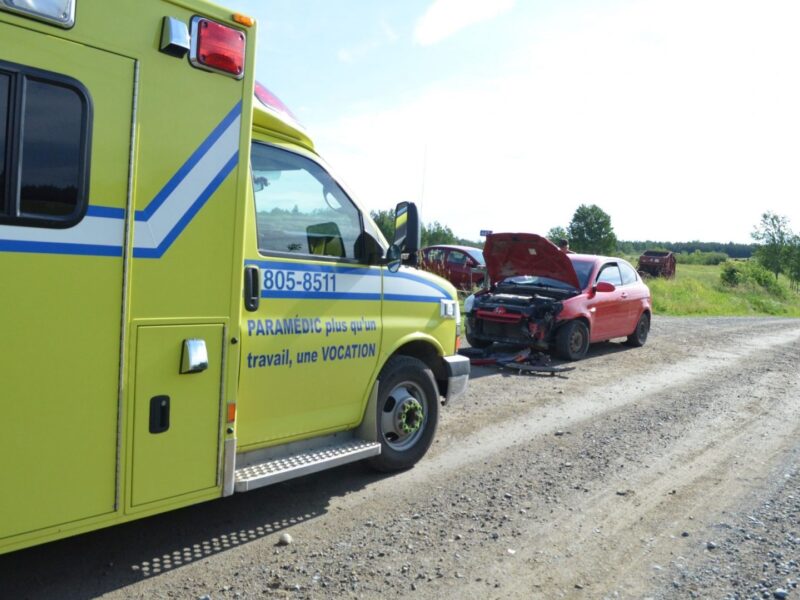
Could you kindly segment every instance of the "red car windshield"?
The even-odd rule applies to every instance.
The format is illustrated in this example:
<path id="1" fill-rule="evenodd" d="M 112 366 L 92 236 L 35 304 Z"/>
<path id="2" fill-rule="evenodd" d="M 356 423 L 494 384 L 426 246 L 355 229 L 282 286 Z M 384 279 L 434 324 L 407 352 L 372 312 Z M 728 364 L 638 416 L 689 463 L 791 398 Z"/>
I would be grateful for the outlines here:
<path id="1" fill-rule="evenodd" d="M 480 266 L 485 266 L 485 262 L 483 254 L 480 250 L 474 249 L 464 249 Z"/>
<path id="2" fill-rule="evenodd" d="M 574 268 L 580 284 L 580 289 L 583 290 L 588 286 L 589 280 L 595 263 L 591 260 L 583 260 L 569 256 L 570 259 Z"/>

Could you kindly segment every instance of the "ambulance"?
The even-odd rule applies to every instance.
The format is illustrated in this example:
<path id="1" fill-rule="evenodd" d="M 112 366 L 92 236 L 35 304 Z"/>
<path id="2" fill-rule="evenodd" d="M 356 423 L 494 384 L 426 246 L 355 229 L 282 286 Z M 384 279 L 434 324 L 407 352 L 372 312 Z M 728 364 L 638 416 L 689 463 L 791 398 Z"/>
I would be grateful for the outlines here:
<path id="1" fill-rule="evenodd" d="M 364 458 L 383 472 L 411 467 L 427 452 L 436 431 L 439 407 L 465 391 L 469 374 L 469 361 L 457 355 L 461 316 L 455 291 L 447 282 L 411 267 L 419 242 L 419 222 L 414 204 L 399 204 L 394 243 L 388 244 L 368 215 L 316 153 L 313 142 L 276 97 L 253 80 L 257 26 L 253 19 L 198 0 L 0 0 L 0 350 L 0 478 L 0 552 L 6 552 L 255 488 Z"/>

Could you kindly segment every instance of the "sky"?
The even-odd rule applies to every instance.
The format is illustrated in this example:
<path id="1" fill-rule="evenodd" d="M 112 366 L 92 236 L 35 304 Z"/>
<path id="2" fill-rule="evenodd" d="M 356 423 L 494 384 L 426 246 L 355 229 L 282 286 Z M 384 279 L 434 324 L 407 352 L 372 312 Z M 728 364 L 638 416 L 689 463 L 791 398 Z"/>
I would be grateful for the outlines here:
<path id="1" fill-rule="evenodd" d="M 440 221 L 460 237 L 478 241 L 481 230 L 545 233 L 552 227 L 567 226 L 579 204 L 596 204 L 609 214 L 619 240 L 752 242 L 750 234 L 766 210 L 786 216 L 796 232 L 800 227 L 800 4 L 794 0 L 289 0 L 227 0 L 230 7 L 258 19 L 257 79 L 283 100 L 297 116 L 336 175 L 367 210 L 390 209 L 401 200 L 417 202 L 423 222 Z"/>

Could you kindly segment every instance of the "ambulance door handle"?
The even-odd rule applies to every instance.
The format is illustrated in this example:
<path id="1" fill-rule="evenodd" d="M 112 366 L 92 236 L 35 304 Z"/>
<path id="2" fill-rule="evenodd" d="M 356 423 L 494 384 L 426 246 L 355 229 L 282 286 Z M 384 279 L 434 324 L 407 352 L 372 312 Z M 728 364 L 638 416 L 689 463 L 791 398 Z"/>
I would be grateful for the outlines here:
<path id="1" fill-rule="evenodd" d="M 170 401 L 169 396 L 163 395 L 151 397 L 150 406 L 149 433 L 154 434 L 163 433 L 169 429 Z"/>
<path id="2" fill-rule="evenodd" d="M 246 310 L 250 312 L 254 312 L 258 310 L 259 306 L 260 286 L 260 275 L 259 268 L 253 265 L 245 266 L 244 277 L 244 301 Z"/>

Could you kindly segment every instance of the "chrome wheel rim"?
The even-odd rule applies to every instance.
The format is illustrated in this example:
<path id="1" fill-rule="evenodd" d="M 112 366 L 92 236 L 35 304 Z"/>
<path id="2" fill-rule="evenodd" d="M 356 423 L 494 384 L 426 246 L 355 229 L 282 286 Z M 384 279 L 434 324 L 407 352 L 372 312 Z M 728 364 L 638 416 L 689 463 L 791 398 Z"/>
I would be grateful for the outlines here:
<path id="1" fill-rule="evenodd" d="M 396 451 L 404 451 L 413 446 L 423 434 L 427 420 L 427 400 L 420 387 L 413 383 L 407 381 L 399 384 L 393 388 L 383 405 L 381 415 L 381 434 L 384 442 L 392 449 Z"/>

